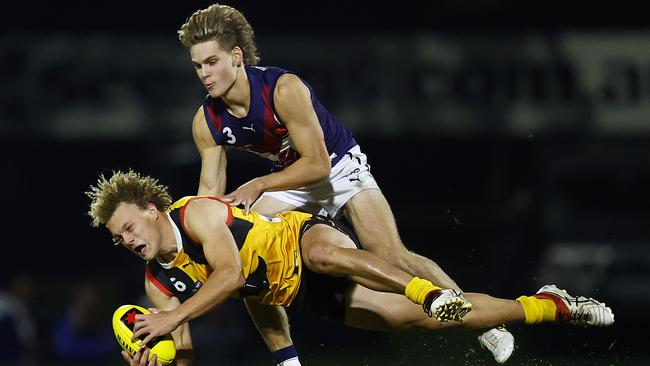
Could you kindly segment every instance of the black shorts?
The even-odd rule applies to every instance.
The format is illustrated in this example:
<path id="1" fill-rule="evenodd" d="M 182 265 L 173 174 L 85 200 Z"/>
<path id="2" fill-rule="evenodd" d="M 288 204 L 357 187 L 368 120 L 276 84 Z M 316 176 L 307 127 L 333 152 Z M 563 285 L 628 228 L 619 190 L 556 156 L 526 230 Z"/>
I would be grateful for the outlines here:
<path id="1" fill-rule="evenodd" d="M 290 311 L 306 311 L 328 319 L 343 322 L 345 318 L 346 298 L 347 291 L 354 282 L 347 277 L 338 277 L 317 273 L 312 271 L 303 265 L 300 287 L 297 295 L 292 304 L 288 309 Z M 334 228 L 351 238 L 357 247 L 361 250 L 361 246 L 354 232 L 342 222 L 333 220 L 327 217 L 318 215 L 314 215 L 312 218 L 304 222 L 301 228 L 299 239 L 300 240 L 306 231 L 318 224 L 323 224 Z"/>

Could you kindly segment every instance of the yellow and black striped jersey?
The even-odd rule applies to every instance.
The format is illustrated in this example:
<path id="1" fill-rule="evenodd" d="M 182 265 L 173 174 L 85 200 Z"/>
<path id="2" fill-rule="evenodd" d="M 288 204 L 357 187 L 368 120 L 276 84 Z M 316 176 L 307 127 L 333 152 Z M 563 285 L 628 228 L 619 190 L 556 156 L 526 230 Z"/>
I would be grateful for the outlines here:
<path id="1" fill-rule="evenodd" d="M 299 246 L 300 230 L 303 223 L 310 219 L 313 215 L 294 211 L 288 212 L 272 217 L 267 217 L 251 211 L 246 215 L 242 209 L 225 204 L 229 210 L 227 224 L 238 246 L 246 282 L 239 292 L 239 297 L 257 297 L 262 304 L 288 306 L 292 303 L 298 292 L 302 271 L 302 262 Z M 212 271 L 204 256 L 201 245 L 194 240 L 184 225 L 185 208 L 189 202 L 195 199 L 213 199 L 219 201 L 215 196 L 187 196 L 175 202 L 168 211 L 177 237 L 178 253 L 172 262 L 163 264 L 154 259 L 146 263 L 146 277 L 165 294 L 178 297 L 181 302 L 185 301 L 203 285 Z"/>

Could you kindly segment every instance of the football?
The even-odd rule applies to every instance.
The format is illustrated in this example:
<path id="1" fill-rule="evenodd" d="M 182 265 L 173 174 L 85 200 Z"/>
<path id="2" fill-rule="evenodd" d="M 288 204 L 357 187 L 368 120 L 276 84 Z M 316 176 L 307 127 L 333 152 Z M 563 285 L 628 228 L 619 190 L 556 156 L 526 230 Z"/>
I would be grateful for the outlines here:
<path id="1" fill-rule="evenodd" d="M 142 307 L 135 305 L 122 305 L 113 313 L 112 324 L 114 333 L 118 342 L 122 348 L 133 357 L 140 348 L 139 345 L 142 339 L 137 339 L 133 343 L 131 340 L 135 323 L 135 316 L 139 314 L 149 314 L 150 311 Z M 149 357 L 149 361 L 155 353 L 159 362 L 164 365 L 168 365 L 175 359 L 176 353 L 175 343 L 170 333 L 165 336 L 158 337 L 148 342 L 147 346 L 150 350 Z"/>

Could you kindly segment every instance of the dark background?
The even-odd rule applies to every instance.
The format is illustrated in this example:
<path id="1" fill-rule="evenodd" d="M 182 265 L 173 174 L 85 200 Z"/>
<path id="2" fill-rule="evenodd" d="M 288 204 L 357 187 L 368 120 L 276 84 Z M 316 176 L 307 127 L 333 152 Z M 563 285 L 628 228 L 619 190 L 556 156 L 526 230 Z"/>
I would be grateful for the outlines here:
<path id="1" fill-rule="evenodd" d="M 503 121 L 515 108 L 497 97 L 471 101 L 457 83 L 449 82 L 445 101 L 429 100 L 434 110 L 456 103 L 475 112 L 463 126 L 445 130 L 431 123 L 422 106 L 414 105 L 423 120 L 411 119 L 380 126 L 367 100 L 378 100 L 389 89 L 400 113 L 410 113 L 398 103 L 417 101 L 421 91 L 408 82 L 396 87 L 384 80 L 420 63 L 401 63 L 395 55 L 366 57 L 368 39 L 386 38 L 398 44 L 413 45 L 413 37 L 441 37 L 462 48 L 471 65 L 502 65 L 502 58 L 472 47 L 485 44 L 485 50 L 511 49 L 503 60 L 512 62 L 534 37 L 541 37 L 554 47 L 565 34 L 575 32 L 603 40 L 613 34 L 624 40 L 627 35 L 650 42 L 647 15 L 630 2 L 521 2 L 492 0 L 476 4 L 470 1 L 406 2 L 383 4 L 347 2 L 227 2 L 244 12 L 256 31 L 263 64 L 289 67 L 309 81 L 331 112 L 345 116 L 371 164 L 372 171 L 393 208 L 404 241 L 412 249 L 437 261 L 464 289 L 509 298 L 534 292 L 547 282 L 606 301 L 615 311 L 617 323 L 609 329 L 585 329 L 557 326 L 510 326 L 519 345 L 510 364 L 551 365 L 646 365 L 650 357 L 642 335 L 649 324 L 644 312 L 650 303 L 649 197 L 650 163 L 647 117 L 632 107 L 648 103 L 647 83 L 650 58 L 642 55 L 639 69 L 632 69 L 620 110 L 630 108 L 637 127 L 622 133 L 596 127 L 595 121 L 608 121 L 597 107 L 622 95 L 604 91 L 601 100 L 587 102 L 568 85 L 558 92 L 573 109 L 543 110 L 542 127 L 505 128 Z M 0 271 L 3 297 L 12 292 L 25 300 L 36 328 L 35 336 L 23 346 L 10 335 L 16 324 L 1 322 L 0 364 L 121 364 L 108 321 L 115 307 L 127 303 L 145 303 L 142 290 L 142 263 L 121 248 L 112 247 L 107 232 L 90 228 L 84 192 L 100 173 L 131 168 L 160 178 L 176 198 L 196 192 L 200 165 L 191 140 L 190 120 L 204 95 L 175 33 L 188 15 L 210 2 L 110 2 L 21 3 L 2 13 L 0 48 L 0 157 L 5 259 Z M 494 364 L 470 334 L 461 331 L 376 333 L 350 329 L 305 315 L 293 319 L 293 333 L 304 364 L 352 365 L 415 364 L 467 365 Z M 192 324 L 198 364 L 273 364 L 240 303 L 233 301 Z M 229 190 L 268 170 L 265 163 L 254 157 L 234 152 L 229 158 Z M 542 65 L 540 81 L 534 83 L 529 103 L 548 106 Z M 579 62 L 566 69 L 565 86 L 582 75 Z M 304 43 L 306 48 L 287 49 L 282 41 Z M 65 323 L 80 331 L 66 334 Z"/>

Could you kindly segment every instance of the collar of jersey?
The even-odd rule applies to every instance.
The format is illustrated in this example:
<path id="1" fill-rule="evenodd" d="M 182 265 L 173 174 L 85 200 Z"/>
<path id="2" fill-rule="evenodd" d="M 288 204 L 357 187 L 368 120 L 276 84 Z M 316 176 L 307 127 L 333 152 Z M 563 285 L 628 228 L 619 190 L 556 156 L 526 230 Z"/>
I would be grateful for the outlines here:
<path id="1" fill-rule="evenodd" d="M 171 225 L 174 232 L 177 248 L 179 254 L 182 251 L 183 247 L 182 239 L 181 234 L 179 229 L 175 223 L 172 219 L 169 213 L 165 213 L 165 214 L 169 221 Z M 165 263 L 161 262 L 156 256 L 156 260 L 164 269 L 169 269 L 173 267 L 174 260 L 171 261 L 167 263 Z"/>

